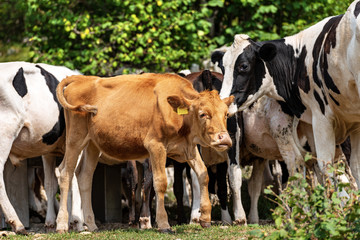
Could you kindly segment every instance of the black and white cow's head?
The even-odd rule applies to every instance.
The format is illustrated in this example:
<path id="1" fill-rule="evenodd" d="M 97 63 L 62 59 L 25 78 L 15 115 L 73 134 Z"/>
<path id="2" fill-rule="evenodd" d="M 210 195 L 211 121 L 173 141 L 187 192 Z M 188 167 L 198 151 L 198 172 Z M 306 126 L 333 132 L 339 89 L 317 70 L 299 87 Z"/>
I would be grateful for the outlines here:
<path id="1" fill-rule="evenodd" d="M 223 84 L 220 93 L 221 98 L 231 95 L 235 95 L 235 102 L 240 112 L 248 107 L 263 95 L 268 95 L 278 100 L 283 101 L 288 103 L 289 97 L 294 98 L 295 97 L 296 107 L 300 106 L 300 111 L 304 111 L 304 107 L 301 102 L 296 82 L 293 81 L 295 74 L 295 67 L 297 59 L 295 56 L 293 47 L 285 44 L 284 39 L 258 43 L 251 40 L 248 35 L 240 34 L 235 36 L 233 45 L 225 52 L 214 52 L 212 55 L 212 61 L 218 63 L 223 72 L 224 76 Z M 277 82 L 280 76 L 285 79 L 281 85 Z M 234 112 L 234 107 L 229 109 Z"/>
<path id="2" fill-rule="evenodd" d="M 266 70 L 264 60 L 270 60 L 277 53 L 271 45 L 267 46 L 263 49 L 260 45 L 254 42 L 246 35 L 241 34 L 235 36 L 233 45 L 225 52 L 214 52 L 212 55 L 212 62 L 218 62 L 219 67 L 222 69 L 224 76 L 223 85 L 220 94 L 222 98 L 226 96 L 233 95 L 235 96 L 235 101 L 240 111 L 253 103 L 258 97 L 253 95 L 263 95 L 265 90 L 269 91 L 271 87 L 265 80 Z"/>

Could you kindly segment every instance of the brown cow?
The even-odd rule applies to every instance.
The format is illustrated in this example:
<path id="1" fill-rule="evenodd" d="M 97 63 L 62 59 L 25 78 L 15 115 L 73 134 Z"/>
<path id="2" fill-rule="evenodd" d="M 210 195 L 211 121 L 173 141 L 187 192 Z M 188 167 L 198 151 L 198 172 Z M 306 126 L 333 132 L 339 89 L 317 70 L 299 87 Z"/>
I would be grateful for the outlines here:
<path id="1" fill-rule="evenodd" d="M 57 88 L 57 94 L 59 101 L 64 108 L 66 123 L 66 150 L 64 159 L 59 168 L 60 172 L 60 184 L 61 196 L 60 207 L 57 219 L 57 232 L 64 232 L 68 231 L 68 215 L 66 201 L 77 158 L 81 151 L 85 148 L 85 160 L 78 179 L 84 213 L 84 219 L 90 231 L 97 229 L 91 205 L 91 187 L 93 173 L 97 163 L 100 152 L 108 157 L 122 161 L 150 158 L 156 195 L 156 220 L 160 231 L 165 232 L 171 231 L 164 205 L 164 195 L 167 185 L 165 169 L 166 155 L 180 162 L 187 162 L 196 172 L 201 188 L 201 215 L 200 220 L 203 227 L 210 226 L 211 205 L 209 199 L 207 186 L 208 180 L 207 170 L 196 148 L 196 144 L 212 147 L 220 151 L 227 150 L 232 144 L 226 128 L 226 119 L 229 104 L 233 101 L 233 96 L 220 101 L 219 94 L 215 91 L 196 92 L 189 81 L 179 76 L 172 74 L 144 74 L 140 75 L 125 75 L 108 78 L 103 78 L 92 76 L 70 77 L 62 81 Z"/>

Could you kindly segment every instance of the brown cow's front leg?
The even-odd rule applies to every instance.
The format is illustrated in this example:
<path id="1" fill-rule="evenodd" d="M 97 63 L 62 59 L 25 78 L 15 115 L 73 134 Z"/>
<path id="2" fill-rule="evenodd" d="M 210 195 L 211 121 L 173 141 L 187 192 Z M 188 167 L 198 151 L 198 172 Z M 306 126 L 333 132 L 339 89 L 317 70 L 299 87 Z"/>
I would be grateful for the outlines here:
<path id="1" fill-rule="evenodd" d="M 160 232 L 171 233 L 172 231 L 168 222 L 168 217 L 165 209 L 164 202 L 164 195 L 166 191 L 167 185 L 167 179 L 165 170 L 166 160 L 166 152 L 165 148 L 161 143 L 151 140 L 144 146 L 148 149 L 150 156 L 150 162 L 152 167 L 153 173 L 153 182 L 156 195 L 156 221 Z"/>
<path id="2" fill-rule="evenodd" d="M 206 166 L 205 166 L 199 153 L 197 147 L 195 148 L 196 152 L 196 158 L 191 160 L 188 160 L 187 162 L 197 175 L 200 187 L 200 195 L 201 193 L 200 202 L 200 210 L 201 214 L 200 219 L 200 223 L 202 227 L 210 227 L 211 223 L 211 205 L 209 197 L 208 189 L 208 185 L 209 179 Z"/>

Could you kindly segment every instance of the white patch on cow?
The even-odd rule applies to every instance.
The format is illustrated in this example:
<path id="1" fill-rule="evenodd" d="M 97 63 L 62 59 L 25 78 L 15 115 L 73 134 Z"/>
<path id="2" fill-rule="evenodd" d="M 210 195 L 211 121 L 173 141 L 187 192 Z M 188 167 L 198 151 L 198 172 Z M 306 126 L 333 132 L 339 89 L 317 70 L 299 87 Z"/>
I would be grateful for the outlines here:
<path id="1" fill-rule="evenodd" d="M 233 78 L 234 67 L 237 57 L 243 52 L 244 48 L 248 46 L 251 43 L 245 39 L 250 38 L 246 35 L 241 34 L 239 35 L 235 35 L 235 39 L 233 44 L 225 53 L 223 57 L 223 65 L 225 69 L 225 72 L 221 90 L 220 93 L 220 98 L 223 99 L 229 97 L 232 89 L 234 79 Z"/>
<path id="2" fill-rule="evenodd" d="M 77 178 L 75 174 L 73 176 L 71 188 L 72 186 L 71 201 L 72 205 L 71 209 L 70 224 L 75 231 L 83 231 L 84 229 L 83 222 L 84 224 L 83 212 L 81 206 L 81 199 Z"/>
<path id="3" fill-rule="evenodd" d="M 230 107 L 229 105 L 229 111 L 228 109 L 229 115 L 230 117 L 237 113 L 238 110 L 236 104 L 235 103 L 231 103 Z"/>
<path id="4" fill-rule="evenodd" d="M 182 70 L 178 73 L 184 74 L 186 76 L 192 73 L 191 72 L 189 69 L 185 69 L 183 70 Z"/>
<path id="5" fill-rule="evenodd" d="M 140 225 L 140 229 L 151 229 L 152 227 L 151 221 L 151 217 L 140 217 L 139 220 Z"/>
<path id="6" fill-rule="evenodd" d="M 200 212 L 200 201 L 201 197 L 200 192 L 200 186 L 195 172 L 191 169 L 190 168 L 190 172 L 192 183 L 192 207 L 191 212 L 190 223 L 197 223 L 199 222 L 201 213 Z"/>

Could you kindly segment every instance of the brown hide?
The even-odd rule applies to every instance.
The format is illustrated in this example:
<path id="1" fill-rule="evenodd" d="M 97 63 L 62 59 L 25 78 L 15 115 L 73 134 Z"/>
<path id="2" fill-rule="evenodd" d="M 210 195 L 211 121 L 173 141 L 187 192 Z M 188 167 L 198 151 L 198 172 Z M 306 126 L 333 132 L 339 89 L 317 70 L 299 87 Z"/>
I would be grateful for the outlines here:
<path id="1" fill-rule="evenodd" d="M 61 171 L 60 184 L 62 195 L 57 222 L 57 232 L 67 231 L 67 222 L 66 201 L 68 189 L 70 183 L 69 179 L 75 167 L 77 157 L 81 150 L 87 145 L 85 153 L 87 163 L 82 165 L 82 169 L 78 180 L 84 208 L 84 219 L 90 230 L 96 230 L 93 214 L 89 202 L 89 180 L 95 168 L 100 152 L 114 160 L 123 161 L 142 159 L 149 157 L 153 167 L 154 185 L 157 196 L 157 220 L 159 228 L 164 231 L 170 229 L 163 203 L 166 186 L 165 162 L 168 155 L 178 161 L 187 161 L 197 174 L 201 188 L 201 220 L 203 226 L 209 226 L 211 206 L 208 198 L 207 187 L 208 179 L 206 169 L 196 149 L 196 144 L 215 148 L 222 152 L 232 145 L 226 127 L 226 118 L 229 104 L 233 101 L 233 96 L 221 101 L 216 91 L 196 92 L 188 80 L 173 74 L 143 74 L 141 75 L 125 75 L 109 78 L 102 78 L 91 76 L 74 76 L 66 78 L 58 85 L 57 94 L 59 101 L 65 110 L 66 127 L 66 152 Z M 184 114 L 177 114 L 178 107 L 182 110 Z"/>
<path id="2" fill-rule="evenodd" d="M 196 157 L 193 148 L 190 153 L 181 143 L 188 144 L 190 139 L 186 139 L 190 133 L 190 128 L 194 135 L 203 137 L 199 143 L 209 145 L 216 140 L 207 138 L 203 133 L 198 133 L 200 125 L 187 115 L 178 115 L 168 102 L 168 97 L 175 96 L 180 98 L 179 106 L 189 109 L 189 101 L 193 102 L 192 109 L 200 111 L 199 107 L 218 121 L 222 118 L 221 124 L 210 126 L 212 135 L 219 132 L 226 132 L 225 119 L 227 108 L 226 104 L 222 104 L 216 92 L 197 93 L 189 82 L 173 74 L 143 74 L 141 75 L 128 75 L 102 79 L 97 77 L 80 76 L 67 78 L 64 83 L 71 81 L 70 85 L 64 90 L 64 96 L 69 104 L 77 106 L 86 105 L 95 106 L 98 112 L 90 118 L 87 124 L 91 125 L 89 132 L 90 137 L 101 151 L 113 158 L 127 160 L 144 158 L 148 157 L 144 144 L 145 137 L 150 135 L 159 140 L 166 138 L 169 154 L 175 156 L 179 160 L 184 160 Z M 168 140 L 172 138 L 173 142 Z M 182 156 L 184 152 L 186 156 Z"/>

